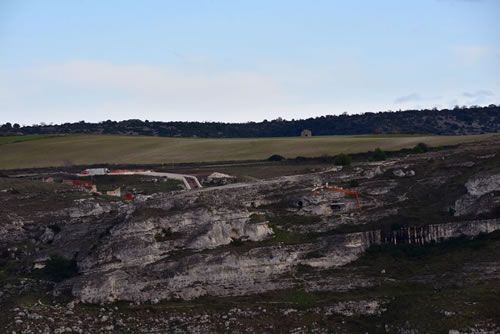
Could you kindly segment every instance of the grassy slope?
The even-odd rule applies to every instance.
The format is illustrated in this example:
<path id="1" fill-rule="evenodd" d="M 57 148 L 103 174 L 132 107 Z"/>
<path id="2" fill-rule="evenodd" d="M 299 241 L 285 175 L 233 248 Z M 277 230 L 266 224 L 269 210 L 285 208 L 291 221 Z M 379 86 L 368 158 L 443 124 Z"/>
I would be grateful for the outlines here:
<path id="1" fill-rule="evenodd" d="M 26 135 L 22 136 L 0 136 L 0 145 L 4 144 L 8 144 L 26 141 L 33 140 L 44 139 L 64 136 L 62 135 Z"/>
<path id="2" fill-rule="evenodd" d="M 70 163 L 76 165 L 107 163 L 168 163 L 265 159 L 275 153 L 286 157 L 332 155 L 342 152 L 348 153 L 363 152 L 379 147 L 385 150 L 395 150 L 412 147 L 421 142 L 434 146 L 454 144 L 479 140 L 492 135 L 488 134 L 475 136 L 439 136 L 417 135 L 404 136 L 398 135 L 333 136 L 311 137 L 223 139 L 200 139 L 102 135 L 73 135 L 53 137 L 46 136 L 42 139 L 30 138 L 31 140 L 12 142 L 16 139 L 10 136 L 11 142 L 0 145 L 0 169 L 56 166 Z"/>

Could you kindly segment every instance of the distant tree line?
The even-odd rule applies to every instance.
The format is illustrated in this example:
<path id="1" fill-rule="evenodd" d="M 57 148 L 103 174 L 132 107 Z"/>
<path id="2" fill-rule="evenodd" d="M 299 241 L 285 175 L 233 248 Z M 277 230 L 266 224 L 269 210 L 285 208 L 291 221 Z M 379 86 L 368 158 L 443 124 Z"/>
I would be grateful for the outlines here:
<path id="1" fill-rule="evenodd" d="M 405 134 L 420 133 L 450 135 L 464 135 L 496 132 L 500 132 L 500 105 L 493 104 L 488 106 L 458 107 L 440 110 L 435 109 L 377 112 L 370 112 L 362 114 L 350 115 L 344 114 L 335 116 L 331 115 L 299 120 L 285 120 L 281 118 L 270 121 L 239 123 L 205 122 L 166 122 L 131 119 L 122 121 L 113 121 L 109 120 L 98 123 L 88 123 L 84 121 L 56 125 L 52 124 L 43 124 L 27 126 L 16 124 L 7 123 L 0 126 L 0 133 L 4 135 L 9 134 L 71 134 L 75 133 L 96 134 L 117 134 L 174 137 L 228 138 L 245 137 L 274 137 L 297 136 L 305 129 L 311 130 L 313 136 L 332 135 L 383 134 Z"/>

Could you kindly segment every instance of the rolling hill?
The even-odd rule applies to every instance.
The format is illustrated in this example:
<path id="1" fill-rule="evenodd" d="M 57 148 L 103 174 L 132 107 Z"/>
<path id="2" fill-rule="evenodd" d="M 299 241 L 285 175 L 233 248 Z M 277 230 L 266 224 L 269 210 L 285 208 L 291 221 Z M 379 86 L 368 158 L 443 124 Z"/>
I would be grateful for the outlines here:
<path id="1" fill-rule="evenodd" d="M 166 138 L 142 136 L 94 135 L 35 136 L 27 138 L 19 137 L 4 137 L 0 145 L 0 169 L 8 169 L 108 163 L 118 164 L 122 163 L 137 164 L 229 161 L 246 160 L 259 160 L 266 159 L 274 154 L 279 154 L 287 158 L 304 157 L 317 157 L 323 155 L 335 155 L 342 152 L 347 153 L 367 152 L 378 147 L 388 151 L 414 147 L 418 143 L 422 142 L 432 146 L 450 145 L 480 140 L 492 136 L 492 134 L 463 136 L 401 135 L 376 135 L 342 136 L 262 138 L 223 139 Z"/>
<path id="2" fill-rule="evenodd" d="M 368 113 L 351 115 L 344 114 L 336 116 L 330 115 L 298 120 L 285 120 L 280 118 L 270 121 L 238 123 L 209 122 L 145 121 L 134 119 L 119 121 L 113 121 L 109 120 L 97 123 L 78 122 L 55 125 L 48 125 L 44 124 L 29 126 L 21 126 L 9 123 L 0 126 L 0 135 L 16 133 L 27 135 L 48 134 L 110 134 L 141 135 L 167 137 L 233 138 L 291 137 L 300 135 L 302 130 L 307 129 L 312 131 L 313 136 L 339 135 L 380 134 L 417 134 L 422 133 L 442 135 L 465 135 L 500 132 L 500 106 L 492 104 L 484 107 L 456 107 L 452 110 L 409 110 L 405 111 Z"/>

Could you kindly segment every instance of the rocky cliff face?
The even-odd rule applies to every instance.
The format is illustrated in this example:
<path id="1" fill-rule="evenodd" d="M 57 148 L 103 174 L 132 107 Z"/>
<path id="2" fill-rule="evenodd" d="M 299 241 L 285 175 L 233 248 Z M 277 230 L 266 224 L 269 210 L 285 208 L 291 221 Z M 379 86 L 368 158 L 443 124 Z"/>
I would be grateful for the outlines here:
<path id="1" fill-rule="evenodd" d="M 164 195 L 158 194 L 147 200 L 139 200 L 133 203 L 97 201 L 91 198 L 74 201 L 72 206 L 56 211 L 53 216 L 64 220 L 63 230 L 57 234 L 48 227 L 31 233 L 24 225 L 33 223 L 14 220 L 1 227 L 12 234 L 21 233 L 19 238 L 37 237 L 43 244 L 51 243 L 51 248 L 39 252 L 35 261 L 43 266 L 54 250 L 67 258 L 75 257 L 80 275 L 58 285 L 57 292 L 69 289 L 74 296 L 85 302 L 96 303 L 127 300 L 140 302 L 179 299 L 190 300 L 204 295 L 219 296 L 247 295 L 292 287 L 296 281 L 282 277 L 292 276 L 299 265 L 325 269 L 341 266 L 356 260 L 373 244 L 423 244 L 437 242 L 464 235 L 471 237 L 499 229 L 498 219 L 464 221 L 442 224 L 392 225 L 388 228 L 374 229 L 369 226 L 377 220 L 399 212 L 386 206 L 409 202 L 408 187 L 417 177 L 413 167 L 417 165 L 411 160 L 405 163 L 392 161 L 367 165 L 345 170 L 338 168 L 319 173 L 284 177 L 271 180 L 190 191 Z M 473 174 L 464 185 L 468 191 L 455 202 L 455 215 L 486 212 L 492 208 L 498 188 L 499 173 Z M 314 194 L 311 189 L 313 184 L 340 184 L 353 179 L 362 180 L 359 190 L 364 211 L 358 209 L 355 198 L 342 193 L 324 190 Z M 438 187 L 449 179 L 450 175 L 424 176 L 416 181 L 430 188 Z M 362 224 L 364 232 L 330 234 L 331 230 L 347 224 Z M 287 220 L 299 220 L 317 216 L 310 223 L 290 224 Z M 272 223 L 277 209 L 280 213 L 282 222 Z M 252 216 L 265 217 L 257 221 Z"/>
<path id="2" fill-rule="evenodd" d="M 473 176 L 464 184 L 467 190 L 467 193 L 458 199 L 455 203 L 454 211 L 456 216 L 460 216 L 485 213 L 491 210 L 491 209 L 500 205 L 500 174 L 496 173 L 480 173 Z"/>
<path id="3" fill-rule="evenodd" d="M 385 273 L 393 258 L 389 256 L 373 271 L 365 257 L 367 250 L 376 245 L 391 247 L 406 245 L 402 249 L 440 249 L 437 244 L 463 236 L 471 239 L 500 231 L 499 203 L 500 179 L 497 156 L 489 152 L 496 146 L 488 146 L 476 157 L 457 149 L 344 168 L 328 168 L 320 172 L 186 191 L 158 194 L 128 202 L 98 198 L 85 194 L 79 198 L 63 189 L 56 199 L 41 205 L 31 205 L 30 200 L 40 201 L 44 194 L 1 193 L 0 247 L 6 266 L 17 265 L 16 275 L 27 274 L 38 277 L 53 267 L 56 254 L 70 262 L 61 269 L 74 271 L 58 280 L 49 290 L 56 296 L 70 294 L 76 303 L 107 304 L 119 301 L 148 304 L 205 298 L 247 298 L 287 291 L 298 295 L 320 293 L 330 294 L 351 291 L 359 300 L 339 301 L 336 294 L 332 303 L 310 309 L 346 317 L 365 315 L 381 317 L 383 306 L 392 304 L 384 298 L 368 299 L 359 291 L 390 285 L 430 283 L 440 287 L 447 284 L 487 284 L 500 278 L 498 262 L 491 258 L 461 264 L 444 284 L 435 272 L 448 265 L 429 265 L 432 271 L 422 273 L 414 268 L 401 268 L 402 272 L 420 272 L 413 278 L 397 272 Z M 313 194 L 314 185 L 326 183 L 358 191 L 362 207 L 360 211 L 355 196 L 323 189 Z M 493 258 L 497 249 L 485 243 L 481 245 Z M 25 284 L 18 289 L 25 291 Z"/>
<path id="4" fill-rule="evenodd" d="M 183 249 L 183 239 L 155 242 L 153 232 L 159 226 L 146 222 L 140 224 L 143 228 L 137 228 L 136 223 L 131 232 L 124 225 L 113 229 L 104 247 L 96 248 L 93 254 L 86 257 L 80 262 L 81 276 L 63 284 L 61 288 L 72 285 L 72 293 L 83 301 L 92 303 L 111 302 L 116 300 L 149 301 L 180 299 L 190 300 L 204 295 L 219 296 L 231 296 L 251 294 L 292 287 L 295 282 L 280 277 L 293 273 L 299 264 L 324 269 L 345 265 L 357 259 L 366 249 L 375 244 L 425 243 L 438 242 L 463 235 L 474 237 L 481 233 L 489 233 L 500 229 L 500 220 L 490 220 L 410 227 L 390 232 L 379 230 L 318 238 L 315 242 L 292 245 L 279 245 L 253 248 L 243 253 L 236 252 L 232 249 L 223 247 L 214 251 L 206 252 L 201 251 L 224 245 L 230 244 L 230 234 L 240 235 L 240 231 L 251 230 L 254 234 L 248 239 L 256 241 L 271 237 L 272 229 L 265 223 L 258 224 L 253 227 L 245 227 L 246 223 L 217 223 L 215 228 L 211 228 L 187 243 L 187 248 L 194 251 L 182 255 L 174 252 L 177 247 Z M 227 238 L 212 238 L 214 229 Z M 313 258 L 306 258 L 312 251 L 318 254 Z"/>

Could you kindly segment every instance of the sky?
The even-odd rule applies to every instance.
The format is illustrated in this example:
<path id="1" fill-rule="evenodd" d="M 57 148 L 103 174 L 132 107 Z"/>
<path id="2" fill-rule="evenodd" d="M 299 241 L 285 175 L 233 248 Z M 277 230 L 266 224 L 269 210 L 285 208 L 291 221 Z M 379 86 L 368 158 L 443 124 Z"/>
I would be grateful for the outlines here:
<path id="1" fill-rule="evenodd" d="M 458 105 L 500 104 L 500 0 L 317 0 L 313 1 L 269 0 L 114 1 L 0 0 L 0 123 L 32 124 L 133 119 L 165 121 L 209 121 L 242 122 L 281 118 L 290 120 L 327 115 L 427 108 L 448 108 Z"/>

